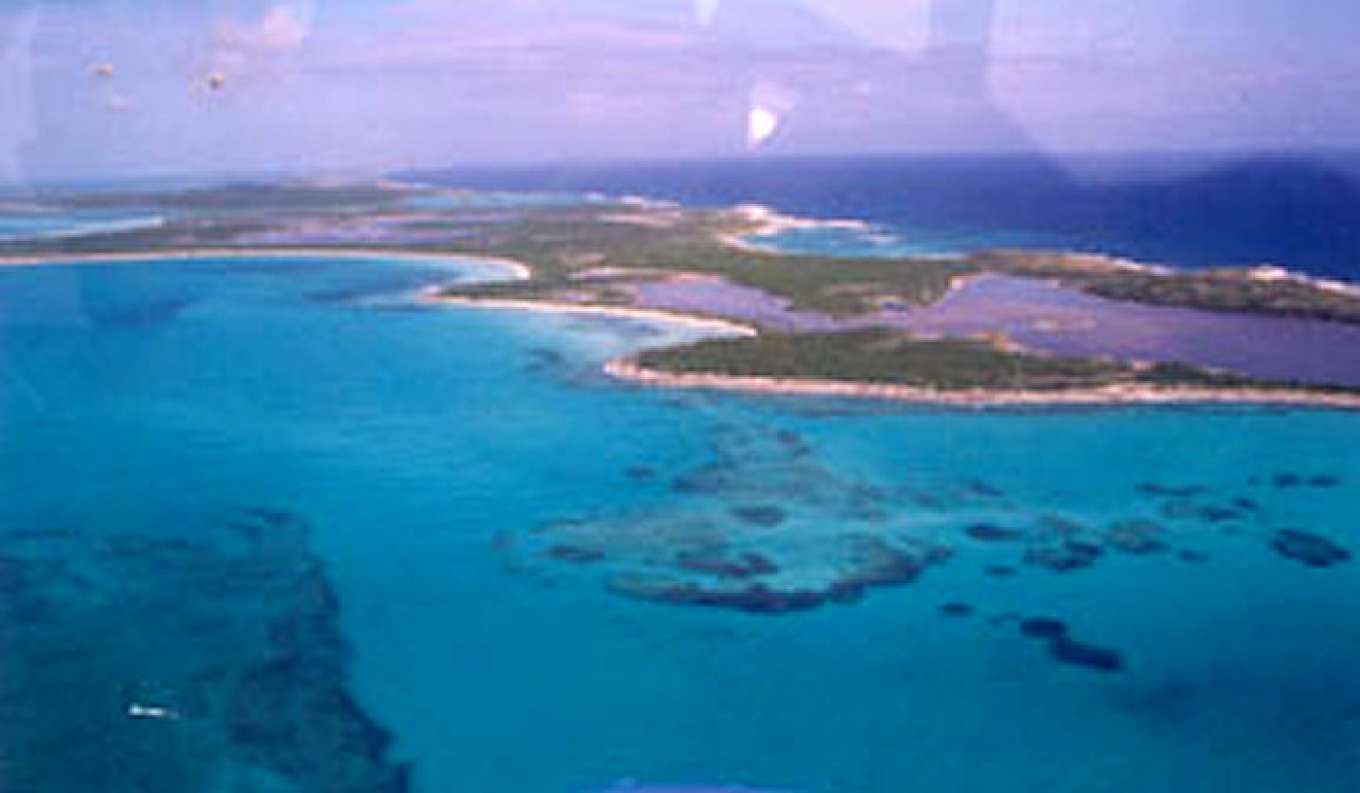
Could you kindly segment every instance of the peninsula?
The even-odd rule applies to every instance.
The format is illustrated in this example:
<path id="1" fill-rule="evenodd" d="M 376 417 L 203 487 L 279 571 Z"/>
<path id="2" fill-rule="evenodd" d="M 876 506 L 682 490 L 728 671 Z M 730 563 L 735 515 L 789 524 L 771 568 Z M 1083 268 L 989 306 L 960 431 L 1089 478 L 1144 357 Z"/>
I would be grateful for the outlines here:
<path id="1" fill-rule="evenodd" d="M 820 222 L 788 218 L 761 207 L 691 208 L 633 198 L 491 194 L 380 182 L 312 182 L 227 186 L 158 192 L 35 195 L 28 200 L 51 211 L 143 211 L 159 221 L 63 235 L 0 240 L 0 263 L 19 264 L 239 254 L 460 256 L 496 260 L 512 275 L 504 280 L 430 288 L 421 299 L 504 308 L 600 312 L 701 323 L 708 338 L 684 346 L 643 350 L 606 366 L 612 376 L 653 385 L 869 397 L 968 406 L 1231 402 L 1360 407 L 1360 367 L 1344 357 L 1360 349 L 1360 291 L 1352 285 L 1303 277 L 1274 266 L 1187 271 L 1084 253 L 993 249 L 927 257 L 848 257 L 783 253 L 760 245 L 786 229 Z"/>

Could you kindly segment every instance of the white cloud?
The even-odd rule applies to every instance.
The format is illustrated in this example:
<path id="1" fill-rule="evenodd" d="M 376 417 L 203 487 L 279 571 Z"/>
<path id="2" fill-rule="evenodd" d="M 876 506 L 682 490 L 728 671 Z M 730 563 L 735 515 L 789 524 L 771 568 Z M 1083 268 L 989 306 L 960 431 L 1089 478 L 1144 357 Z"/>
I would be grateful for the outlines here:
<path id="1" fill-rule="evenodd" d="M 292 70 L 294 56 L 311 36 L 315 0 L 291 0 L 272 4 L 262 14 L 247 21 L 236 18 L 219 19 L 212 33 L 206 53 L 194 69 L 193 82 L 215 91 L 228 83 L 232 85 L 262 85 L 278 82 L 282 76 Z"/>
<path id="2" fill-rule="evenodd" d="M 260 41 L 267 46 L 279 49 L 290 49 L 300 46 L 306 39 L 310 32 L 312 14 L 310 4 L 276 4 L 266 12 L 260 24 L 258 31 Z"/>
<path id="3" fill-rule="evenodd" d="M 313 3 L 309 1 L 276 4 L 270 7 L 256 23 L 243 25 L 238 20 L 226 20 L 218 25 L 217 40 L 223 47 L 241 50 L 282 51 L 295 49 L 303 44 L 311 33 Z"/>

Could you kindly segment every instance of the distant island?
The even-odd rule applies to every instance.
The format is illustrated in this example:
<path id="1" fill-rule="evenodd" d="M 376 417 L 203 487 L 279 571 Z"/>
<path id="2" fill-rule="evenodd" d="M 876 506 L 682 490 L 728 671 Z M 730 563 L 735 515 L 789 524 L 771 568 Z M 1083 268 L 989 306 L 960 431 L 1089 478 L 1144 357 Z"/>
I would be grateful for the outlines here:
<path id="1" fill-rule="evenodd" d="M 614 313 L 703 323 L 711 337 L 683 346 L 642 350 L 605 366 L 614 377 L 654 385 L 881 398 L 967 406 L 1233 402 L 1360 407 L 1360 369 L 1316 351 L 1360 349 L 1360 289 L 1348 284 L 1309 278 L 1273 266 L 1187 271 L 1079 252 L 995 250 L 926 257 L 853 257 L 783 253 L 759 244 L 790 228 L 855 222 L 794 219 L 757 206 L 705 210 L 634 198 L 489 194 L 383 182 L 359 183 L 290 182 L 157 192 L 34 195 L 25 199 L 53 210 L 154 211 L 160 221 L 81 233 L 0 241 L 0 261 L 11 264 L 167 256 L 324 253 L 479 257 L 503 263 L 515 277 L 493 282 L 434 287 L 422 299 L 503 308 Z"/>

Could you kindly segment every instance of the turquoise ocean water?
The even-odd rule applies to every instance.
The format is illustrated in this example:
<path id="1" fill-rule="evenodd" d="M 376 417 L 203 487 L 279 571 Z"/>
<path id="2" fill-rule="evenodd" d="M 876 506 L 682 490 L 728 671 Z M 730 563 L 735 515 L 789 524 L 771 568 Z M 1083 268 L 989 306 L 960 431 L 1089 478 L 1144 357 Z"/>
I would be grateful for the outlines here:
<path id="1" fill-rule="evenodd" d="M 408 297 L 423 284 L 493 273 L 469 262 L 202 260 L 3 269 L 0 281 L 0 789 L 6 791 L 589 791 L 683 785 L 824 793 L 923 791 L 1351 791 L 1360 768 L 1360 571 L 1339 549 L 1358 547 L 1360 419 L 1350 413 L 1252 408 L 959 412 L 885 405 L 642 390 L 606 381 L 597 371 L 605 358 L 688 332 L 617 320 L 417 306 Z M 824 591 L 888 549 L 926 559 L 924 568 L 804 610 L 775 614 L 640 598 L 655 581 L 737 586 L 694 559 L 764 559 L 766 591 Z M 1054 632 L 1036 617 L 1062 621 L 1069 641 L 1025 635 Z"/>

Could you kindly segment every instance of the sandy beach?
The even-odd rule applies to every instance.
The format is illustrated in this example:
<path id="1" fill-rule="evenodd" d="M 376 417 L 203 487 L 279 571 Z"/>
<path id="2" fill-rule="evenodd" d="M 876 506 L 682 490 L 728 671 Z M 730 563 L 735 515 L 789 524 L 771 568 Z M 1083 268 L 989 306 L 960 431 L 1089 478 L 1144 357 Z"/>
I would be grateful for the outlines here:
<path id="1" fill-rule="evenodd" d="M 637 308 L 621 306 L 606 306 L 547 301 L 481 298 L 438 295 L 437 289 L 427 290 L 423 298 L 432 302 L 470 307 L 538 312 L 621 317 L 648 321 L 670 323 L 730 336 L 756 336 L 758 331 L 753 327 L 732 321 L 697 316 L 657 309 Z"/>
<path id="2" fill-rule="evenodd" d="M 851 229 L 865 231 L 871 227 L 864 221 L 849 219 L 821 219 L 805 218 L 781 213 L 769 207 L 756 204 L 741 204 L 726 210 L 742 220 L 746 227 L 734 232 L 720 232 L 714 236 L 722 244 L 747 252 L 767 254 L 780 254 L 776 247 L 755 242 L 752 238 L 771 237 L 792 229 L 827 228 Z"/>
<path id="3" fill-rule="evenodd" d="M 1163 387 L 1144 385 L 1115 385 L 1096 388 L 1043 391 L 976 389 L 944 390 L 902 385 L 823 380 L 724 375 L 715 373 L 674 373 L 645 368 L 626 357 L 607 362 L 603 370 L 612 377 L 651 386 L 674 388 L 720 390 L 749 393 L 839 397 L 886 400 L 920 404 L 970 408 L 1115 406 L 1173 404 L 1244 404 L 1313 407 L 1360 410 L 1360 394 L 1329 393 L 1302 389 L 1229 389 L 1194 387 Z"/>
<path id="4" fill-rule="evenodd" d="M 968 408 L 1070 406 L 1108 406 L 1160 404 L 1249 404 L 1360 409 L 1360 395 L 1300 389 L 1234 389 L 1191 387 L 1165 387 L 1128 384 L 1086 389 L 1043 391 L 977 389 L 943 390 L 900 385 L 811 379 L 735 376 L 712 373 L 674 373 L 640 367 L 633 358 L 625 357 L 606 362 L 604 372 L 618 379 L 659 387 L 721 390 L 753 393 L 863 398 Z M 510 280 L 529 280 L 533 272 L 526 264 L 510 259 L 471 255 L 396 251 L 383 249 L 263 248 L 185 248 L 150 252 L 0 257 L 0 267 L 91 264 L 156 260 L 265 257 L 294 258 L 403 259 L 421 261 L 473 260 L 503 268 Z M 439 294 L 442 286 L 430 286 L 419 294 L 417 299 L 449 305 L 504 310 L 617 317 L 679 325 L 717 335 L 750 337 L 759 334 L 754 326 L 733 320 L 709 317 L 663 308 L 580 304 L 561 301 L 464 297 Z M 974 277 L 962 277 L 952 284 L 951 294 L 976 281 Z"/>

